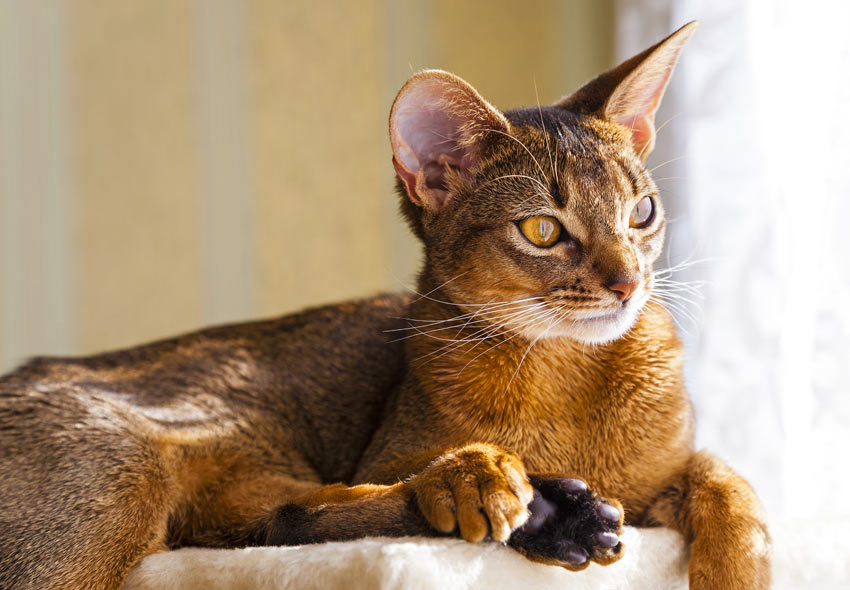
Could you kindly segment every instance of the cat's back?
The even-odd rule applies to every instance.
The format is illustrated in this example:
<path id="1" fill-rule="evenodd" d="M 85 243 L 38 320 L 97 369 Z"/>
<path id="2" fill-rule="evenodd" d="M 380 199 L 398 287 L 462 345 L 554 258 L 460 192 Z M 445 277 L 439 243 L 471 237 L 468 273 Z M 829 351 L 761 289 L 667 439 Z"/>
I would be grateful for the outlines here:
<path id="1" fill-rule="evenodd" d="M 36 358 L 0 379 L 0 421 L 6 440 L 41 429 L 79 430 L 78 424 L 116 426 L 155 433 L 196 432 L 238 420 L 259 432 L 270 429 L 302 433 L 307 422 L 317 438 L 352 436 L 359 439 L 373 430 L 372 421 L 379 419 L 385 401 L 403 371 L 403 350 L 392 330 L 400 325 L 410 299 L 405 295 L 387 295 L 314 308 L 280 318 L 216 327 L 166 340 L 93 356 L 70 358 Z M 329 477 L 336 476 L 341 464 L 325 466 Z M 321 472 L 325 460 L 317 457 Z"/>

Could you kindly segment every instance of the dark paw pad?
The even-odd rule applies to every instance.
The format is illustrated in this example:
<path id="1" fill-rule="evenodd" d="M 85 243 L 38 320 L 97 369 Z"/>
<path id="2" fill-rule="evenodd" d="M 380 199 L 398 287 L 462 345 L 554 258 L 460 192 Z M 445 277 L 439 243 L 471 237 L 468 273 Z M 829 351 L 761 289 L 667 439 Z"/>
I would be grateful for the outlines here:
<path id="1" fill-rule="evenodd" d="M 620 558 L 623 547 L 619 540 L 622 517 L 621 509 L 589 491 L 586 484 L 579 480 L 553 476 L 531 475 L 529 479 L 535 489 L 534 498 L 529 505 L 531 515 L 526 523 L 512 534 L 509 544 L 531 559 L 545 563 L 562 565 L 571 569 L 582 569 L 592 560 L 606 565 Z"/>

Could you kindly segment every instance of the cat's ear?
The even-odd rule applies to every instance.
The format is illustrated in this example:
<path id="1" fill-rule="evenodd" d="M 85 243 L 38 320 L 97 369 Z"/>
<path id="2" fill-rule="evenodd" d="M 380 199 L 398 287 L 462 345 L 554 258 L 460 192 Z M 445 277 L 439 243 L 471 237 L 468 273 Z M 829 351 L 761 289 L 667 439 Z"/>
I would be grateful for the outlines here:
<path id="1" fill-rule="evenodd" d="M 589 82 L 574 94 L 560 100 L 556 105 L 572 111 L 595 115 L 629 128 L 635 151 L 644 162 L 655 145 L 655 116 L 675 65 L 684 46 L 697 27 L 697 20 L 687 24 L 660 42 Z"/>
<path id="2" fill-rule="evenodd" d="M 509 132 L 509 124 L 505 117 L 478 94 L 473 87 L 457 76 L 440 70 L 428 70 L 416 74 L 402 87 L 392 106 L 389 123 L 390 137 L 394 156 L 393 163 L 410 199 L 416 204 L 437 211 L 448 202 L 446 176 L 449 170 L 462 174 L 468 173 L 480 152 L 488 133 L 495 131 Z"/>

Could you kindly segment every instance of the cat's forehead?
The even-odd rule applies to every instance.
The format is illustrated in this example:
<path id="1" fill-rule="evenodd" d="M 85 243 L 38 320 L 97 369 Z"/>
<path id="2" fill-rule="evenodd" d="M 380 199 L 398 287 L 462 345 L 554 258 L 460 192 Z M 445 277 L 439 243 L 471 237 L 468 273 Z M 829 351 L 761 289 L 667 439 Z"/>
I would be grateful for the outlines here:
<path id="1" fill-rule="evenodd" d="M 523 171 L 543 181 L 552 193 L 556 194 L 555 205 L 562 206 L 556 193 L 565 193 L 564 197 L 575 197 L 592 209 L 618 201 L 617 196 L 628 198 L 651 189 L 649 179 L 641 163 L 635 156 L 626 133 L 619 127 L 593 117 L 578 114 L 555 107 L 529 107 L 509 111 L 504 114 L 512 125 L 512 133 L 518 141 L 505 141 L 504 148 L 515 153 L 515 158 L 506 157 L 501 166 L 526 166 L 528 161 L 534 169 Z"/>
<path id="2" fill-rule="evenodd" d="M 610 133 L 610 127 L 600 120 L 574 113 L 561 108 L 546 106 L 544 107 L 527 107 L 510 110 L 504 114 L 514 129 L 521 132 L 525 131 L 524 135 L 544 141 L 558 142 L 572 154 L 591 157 L 599 155 L 600 150 L 619 140 L 617 136 Z"/>

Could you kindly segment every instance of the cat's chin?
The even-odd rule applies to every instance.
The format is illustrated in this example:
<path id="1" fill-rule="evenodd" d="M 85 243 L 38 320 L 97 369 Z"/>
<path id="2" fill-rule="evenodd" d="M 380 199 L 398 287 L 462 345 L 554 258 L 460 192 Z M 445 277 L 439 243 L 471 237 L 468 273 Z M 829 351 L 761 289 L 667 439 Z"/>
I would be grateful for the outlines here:
<path id="1" fill-rule="evenodd" d="M 607 314 L 586 318 L 562 320 L 558 325 L 551 328 L 544 334 L 528 334 L 532 338 L 567 338 L 585 344 L 597 345 L 610 343 L 619 339 L 627 333 L 635 323 L 642 305 L 632 305 Z"/>
<path id="2" fill-rule="evenodd" d="M 575 320 L 569 324 L 565 324 L 563 331 L 565 336 L 577 341 L 587 344 L 606 344 L 619 339 L 633 326 L 637 318 L 637 311 L 624 309 L 622 311 L 594 318 Z"/>

